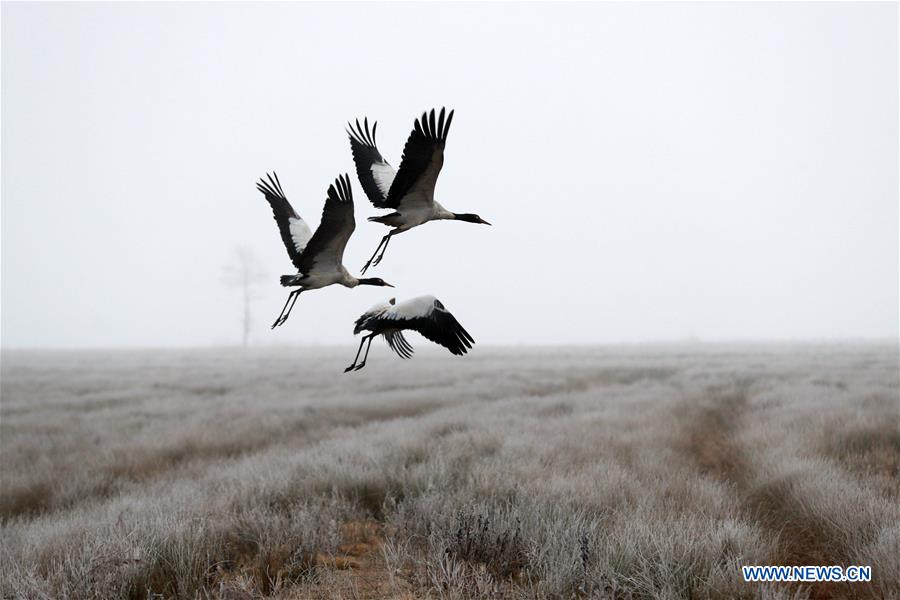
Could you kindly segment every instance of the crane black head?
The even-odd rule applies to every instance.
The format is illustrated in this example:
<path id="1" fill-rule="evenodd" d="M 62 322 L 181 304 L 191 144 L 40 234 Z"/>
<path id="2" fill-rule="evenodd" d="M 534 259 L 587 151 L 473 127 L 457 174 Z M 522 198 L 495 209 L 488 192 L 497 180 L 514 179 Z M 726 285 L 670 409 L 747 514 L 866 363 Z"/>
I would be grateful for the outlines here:
<path id="1" fill-rule="evenodd" d="M 466 221 L 467 222 L 482 224 L 490 225 L 492 224 L 484 220 L 476 214 L 468 213 L 462 213 L 460 214 L 454 214 L 454 220 Z"/>
<path id="2" fill-rule="evenodd" d="M 376 278 L 364 278 L 358 280 L 358 285 L 368 285 L 385 287 L 394 287 L 394 286 L 384 281 L 383 279 L 375 277 Z"/>

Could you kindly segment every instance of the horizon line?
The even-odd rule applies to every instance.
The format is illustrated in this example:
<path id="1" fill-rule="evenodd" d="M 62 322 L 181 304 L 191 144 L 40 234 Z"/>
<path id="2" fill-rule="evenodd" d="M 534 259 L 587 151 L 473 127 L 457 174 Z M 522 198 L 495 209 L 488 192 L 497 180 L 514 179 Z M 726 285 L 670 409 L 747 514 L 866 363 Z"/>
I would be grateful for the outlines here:
<path id="1" fill-rule="evenodd" d="M 768 345 L 797 346 L 823 345 L 838 346 L 866 345 L 873 346 L 900 346 L 900 336 L 894 337 L 765 338 L 746 338 L 716 339 L 686 338 L 652 339 L 633 341 L 522 343 L 515 342 L 509 343 L 478 344 L 480 348 L 495 349 L 521 348 L 528 349 L 582 347 L 702 346 L 733 346 L 737 345 L 756 346 Z M 283 343 L 242 345 L 238 344 L 155 345 L 37 346 L 10 346 L 0 343 L 0 352 L 30 352 L 126 351 L 243 350 L 287 350 L 344 348 L 347 344 L 309 342 L 311 343 Z"/>

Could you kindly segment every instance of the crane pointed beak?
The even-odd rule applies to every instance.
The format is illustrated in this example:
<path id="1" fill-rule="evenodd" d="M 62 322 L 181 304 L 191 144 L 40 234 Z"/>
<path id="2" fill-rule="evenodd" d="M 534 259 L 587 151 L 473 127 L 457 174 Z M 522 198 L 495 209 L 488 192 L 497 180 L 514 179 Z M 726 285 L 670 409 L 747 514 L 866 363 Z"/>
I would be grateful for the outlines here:
<path id="1" fill-rule="evenodd" d="M 384 284 L 385 286 L 394 288 L 396 286 L 393 286 L 393 285 L 386 282 L 384 282 Z"/>
<path id="2" fill-rule="evenodd" d="M 492 224 L 480 218 L 479 223 L 491 226 Z"/>

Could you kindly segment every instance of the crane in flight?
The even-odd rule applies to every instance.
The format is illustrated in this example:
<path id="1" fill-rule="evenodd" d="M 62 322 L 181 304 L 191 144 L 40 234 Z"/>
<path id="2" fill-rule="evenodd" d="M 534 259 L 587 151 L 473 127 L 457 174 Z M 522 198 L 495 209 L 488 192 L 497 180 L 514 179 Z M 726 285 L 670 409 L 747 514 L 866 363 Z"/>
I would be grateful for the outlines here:
<path id="1" fill-rule="evenodd" d="M 353 362 L 345 371 L 358 370 L 365 366 L 372 340 L 382 334 L 391 350 L 402 358 L 411 358 L 414 350 L 402 333 L 407 330 L 416 331 L 426 338 L 446 348 L 454 355 L 465 355 L 475 341 L 470 335 L 435 296 L 425 295 L 397 304 L 394 299 L 374 306 L 355 321 L 354 335 L 366 331 L 371 332 L 362 337 L 358 350 Z M 363 345 L 368 342 L 362 362 L 357 364 Z"/>
<path id="2" fill-rule="evenodd" d="M 290 293 L 279 316 L 271 327 L 281 326 L 288 318 L 301 292 L 337 284 L 350 288 L 365 285 L 394 287 L 380 278 L 359 278 L 352 276 L 342 264 L 345 247 L 355 228 L 354 208 L 350 181 L 347 175 L 340 176 L 329 186 L 319 227 L 312 233 L 306 222 L 296 213 L 284 194 L 277 174 L 273 173 L 257 183 L 257 188 L 265 197 L 273 211 L 283 243 L 293 264 L 298 270 L 297 274 L 281 275 L 280 282 L 282 286 L 298 288 Z"/>
<path id="3" fill-rule="evenodd" d="M 418 118 L 404 148 L 399 170 L 395 171 L 380 154 L 375 141 L 377 122 L 370 128 L 366 117 L 361 126 L 358 118 L 354 126 L 348 123 L 348 134 L 360 184 L 375 208 L 389 209 L 393 212 L 367 219 L 393 228 L 382 239 L 372 256 L 362 269 L 361 273 L 381 262 L 391 237 L 428 222 L 436 220 L 452 220 L 491 225 L 477 214 L 450 212 L 434 199 L 436 181 L 443 165 L 446 139 L 455 112 L 442 109 L 437 117 L 434 109 Z"/>

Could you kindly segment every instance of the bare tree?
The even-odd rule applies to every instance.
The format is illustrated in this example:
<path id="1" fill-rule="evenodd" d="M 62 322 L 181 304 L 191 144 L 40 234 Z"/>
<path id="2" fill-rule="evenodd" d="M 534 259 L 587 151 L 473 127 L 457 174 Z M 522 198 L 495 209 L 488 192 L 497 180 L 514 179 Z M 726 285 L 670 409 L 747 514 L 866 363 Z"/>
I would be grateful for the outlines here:
<path id="1" fill-rule="evenodd" d="M 251 301 L 257 297 L 254 288 L 265 279 L 266 274 L 257 256 L 249 247 L 241 245 L 235 247 L 233 254 L 233 262 L 223 269 L 222 283 L 230 287 L 240 288 L 243 300 L 242 340 L 243 346 L 247 348 L 251 322 Z"/>

